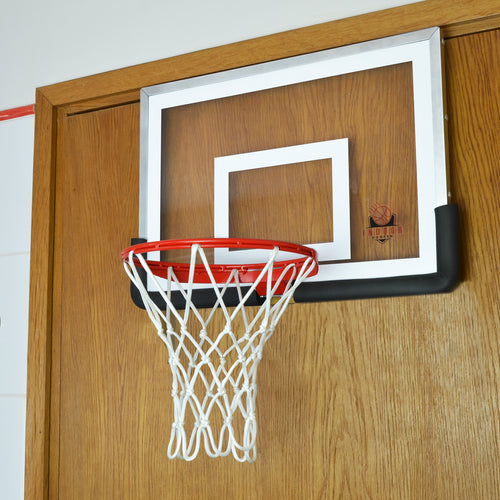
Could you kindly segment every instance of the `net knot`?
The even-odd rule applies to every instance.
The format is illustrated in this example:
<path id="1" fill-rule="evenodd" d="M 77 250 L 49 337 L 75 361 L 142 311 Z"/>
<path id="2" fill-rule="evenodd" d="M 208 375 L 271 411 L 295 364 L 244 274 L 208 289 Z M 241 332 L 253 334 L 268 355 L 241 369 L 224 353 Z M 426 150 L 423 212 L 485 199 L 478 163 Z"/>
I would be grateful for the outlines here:
<path id="1" fill-rule="evenodd" d="M 206 428 L 210 426 L 210 422 L 208 418 L 205 416 L 201 416 L 197 422 L 196 423 L 197 427 L 204 428 Z"/>
<path id="2" fill-rule="evenodd" d="M 189 398 L 193 397 L 194 393 L 193 389 L 190 385 L 186 386 L 184 391 L 181 392 L 181 396 L 185 398 Z"/>
<path id="3" fill-rule="evenodd" d="M 203 339 L 208 337 L 207 331 L 204 329 L 202 329 L 199 334 L 199 336 L 202 340 Z"/>
<path id="4" fill-rule="evenodd" d="M 255 383 L 251 383 L 247 382 L 245 383 L 243 383 L 242 386 L 241 391 L 249 393 L 256 390 L 257 386 Z"/>
<path id="5" fill-rule="evenodd" d="M 242 364 L 245 364 L 246 362 L 246 358 L 244 354 L 243 353 L 239 353 L 238 356 L 238 362 Z"/>
<path id="6" fill-rule="evenodd" d="M 180 360 L 179 361 L 179 356 L 176 354 L 172 354 L 169 358 L 168 363 L 172 366 L 178 365 Z"/>

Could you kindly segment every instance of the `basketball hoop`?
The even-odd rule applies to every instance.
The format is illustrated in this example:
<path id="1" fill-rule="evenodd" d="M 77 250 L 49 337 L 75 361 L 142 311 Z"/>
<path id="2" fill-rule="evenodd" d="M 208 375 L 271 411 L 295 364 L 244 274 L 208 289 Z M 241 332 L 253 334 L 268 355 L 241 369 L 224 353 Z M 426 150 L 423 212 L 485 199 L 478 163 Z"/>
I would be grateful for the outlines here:
<path id="1" fill-rule="evenodd" d="M 172 394 L 174 405 L 174 415 L 167 457 L 191 460 L 196 457 L 203 443 L 206 453 L 211 457 L 220 457 L 232 454 L 236 460 L 252 462 L 256 459 L 256 445 L 257 425 L 255 412 L 257 369 L 264 345 L 273 333 L 295 290 L 306 278 L 318 272 L 316 251 L 308 247 L 279 241 L 223 238 L 159 241 L 134 245 L 122 251 L 121 255 L 126 273 L 139 291 L 147 312 L 167 348 L 173 377 Z M 205 248 L 258 249 L 270 250 L 268 261 L 257 264 L 210 264 L 205 253 Z M 193 285 L 202 282 L 213 288 L 216 298 L 214 307 L 203 315 L 192 302 Z M 144 253 L 180 249 L 190 249 L 191 256 L 188 264 L 144 259 Z M 150 282 L 165 302 L 165 310 L 160 309 L 152 299 L 140 276 L 138 267 L 145 269 Z M 237 289 L 239 304 L 230 310 L 224 303 L 225 291 L 232 286 Z M 171 302 L 172 290 L 180 290 L 185 300 L 185 308 L 182 315 Z M 246 302 L 255 291 L 263 297 L 262 305 L 253 307 L 245 307 Z M 225 324 L 222 329 L 212 322 L 212 329 L 207 328 L 220 309 Z M 242 289 L 242 284 L 251 284 L 248 289 Z M 277 258 L 286 251 L 285 259 Z"/>

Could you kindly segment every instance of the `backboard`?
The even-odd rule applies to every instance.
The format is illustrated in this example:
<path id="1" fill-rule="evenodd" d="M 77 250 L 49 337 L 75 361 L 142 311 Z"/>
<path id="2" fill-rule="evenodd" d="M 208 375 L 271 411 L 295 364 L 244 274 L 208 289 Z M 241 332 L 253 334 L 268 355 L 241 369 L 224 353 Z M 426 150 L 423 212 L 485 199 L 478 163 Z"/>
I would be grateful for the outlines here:
<path id="1" fill-rule="evenodd" d="M 438 27 L 412 33 L 154 86 L 141 90 L 140 240 L 222 237 L 283 240 L 311 246 L 318 251 L 320 270 L 295 292 L 295 301 L 313 301 L 447 291 L 456 284 L 458 271 L 456 206 L 448 204 L 444 109 L 441 62 L 441 39 Z M 257 250 L 234 251 L 219 249 L 210 256 L 214 263 L 257 262 L 264 258 Z M 209 290 L 200 285 L 200 300 L 210 303 Z"/>

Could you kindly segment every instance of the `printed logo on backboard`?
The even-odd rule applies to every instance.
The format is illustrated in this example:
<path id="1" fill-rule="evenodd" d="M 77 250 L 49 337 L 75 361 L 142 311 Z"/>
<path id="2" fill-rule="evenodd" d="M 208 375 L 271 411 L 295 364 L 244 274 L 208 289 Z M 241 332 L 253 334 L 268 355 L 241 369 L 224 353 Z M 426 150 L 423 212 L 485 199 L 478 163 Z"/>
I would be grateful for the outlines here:
<path id="1" fill-rule="evenodd" d="M 402 226 L 396 224 L 396 214 L 386 205 L 378 203 L 374 203 L 369 210 L 370 214 L 369 217 L 369 226 L 363 230 L 363 236 L 370 237 L 374 240 L 382 244 L 389 240 L 394 236 L 402 233 L 403 229 Z"/>

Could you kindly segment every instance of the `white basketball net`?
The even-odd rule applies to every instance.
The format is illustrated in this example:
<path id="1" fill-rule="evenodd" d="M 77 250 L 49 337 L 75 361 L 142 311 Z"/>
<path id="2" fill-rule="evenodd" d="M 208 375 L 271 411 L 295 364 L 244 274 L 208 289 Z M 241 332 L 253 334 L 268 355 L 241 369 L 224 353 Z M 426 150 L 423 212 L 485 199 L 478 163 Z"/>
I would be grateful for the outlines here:
<path id="1" fill-rule="evenodd" d="M 233 270 L 226 283 L 216 284 L 203 248 L 196 244 L 191 247 L 190 278 L 187 284 L 180 284 L 173 270 L 169 268 L 166 286 L 162 286 L 141 255 L 130 252 L 128 260 L 124 262 L 125 271 L 139 290 L 147 312 L 168 350 L 170 367 L 173 375 L 172 390 L 174 415 L 167 457 L 191 460 L 196 457 L 203 443 L 206 453 L 211 457 L 220 457 L 232 454 L 236 460 L 252 462 L 256 460 L 256 445 L 257 427 L 255 407 L 257 388 L 257 368 L 261 359 L 264 345 L 273 333 L 295 290 L 314 269 L 317 263 L 310 257 L 298 268 L 292 263 L 284 269 L 276 283 L 271 280 L 273 267 L 279 251 L 278 246 L 271 251 L 269 260 L 253 285 L 243 294 L 237 270 Z M 197 257 L 201 258 L 216 295 L 216 302 L 212 310 L 199 311 L 192 301 L 194 267 Z M 152 300 L 139 275 L 133 258 L 138 260 L 166 304 L 166 311 L 161 310 Z M 266 283 L 267 292 L 262 305 L 249 307 L 244 305 L 260 282 Z M 240 304 L 230 310 L 224 304 L 224 294 L 230 285 L 236 287 Z M 176 289 L 180 290 L 186 302 L 182 316 L 171 302 L 171 292 Z M 207 330 L 218 309 L 222 312 L 225 325 L 222 329 L 212 322 L 212 331 Z M 289 280 L 281 296 L 272 299 L 280 283 Z"/>

